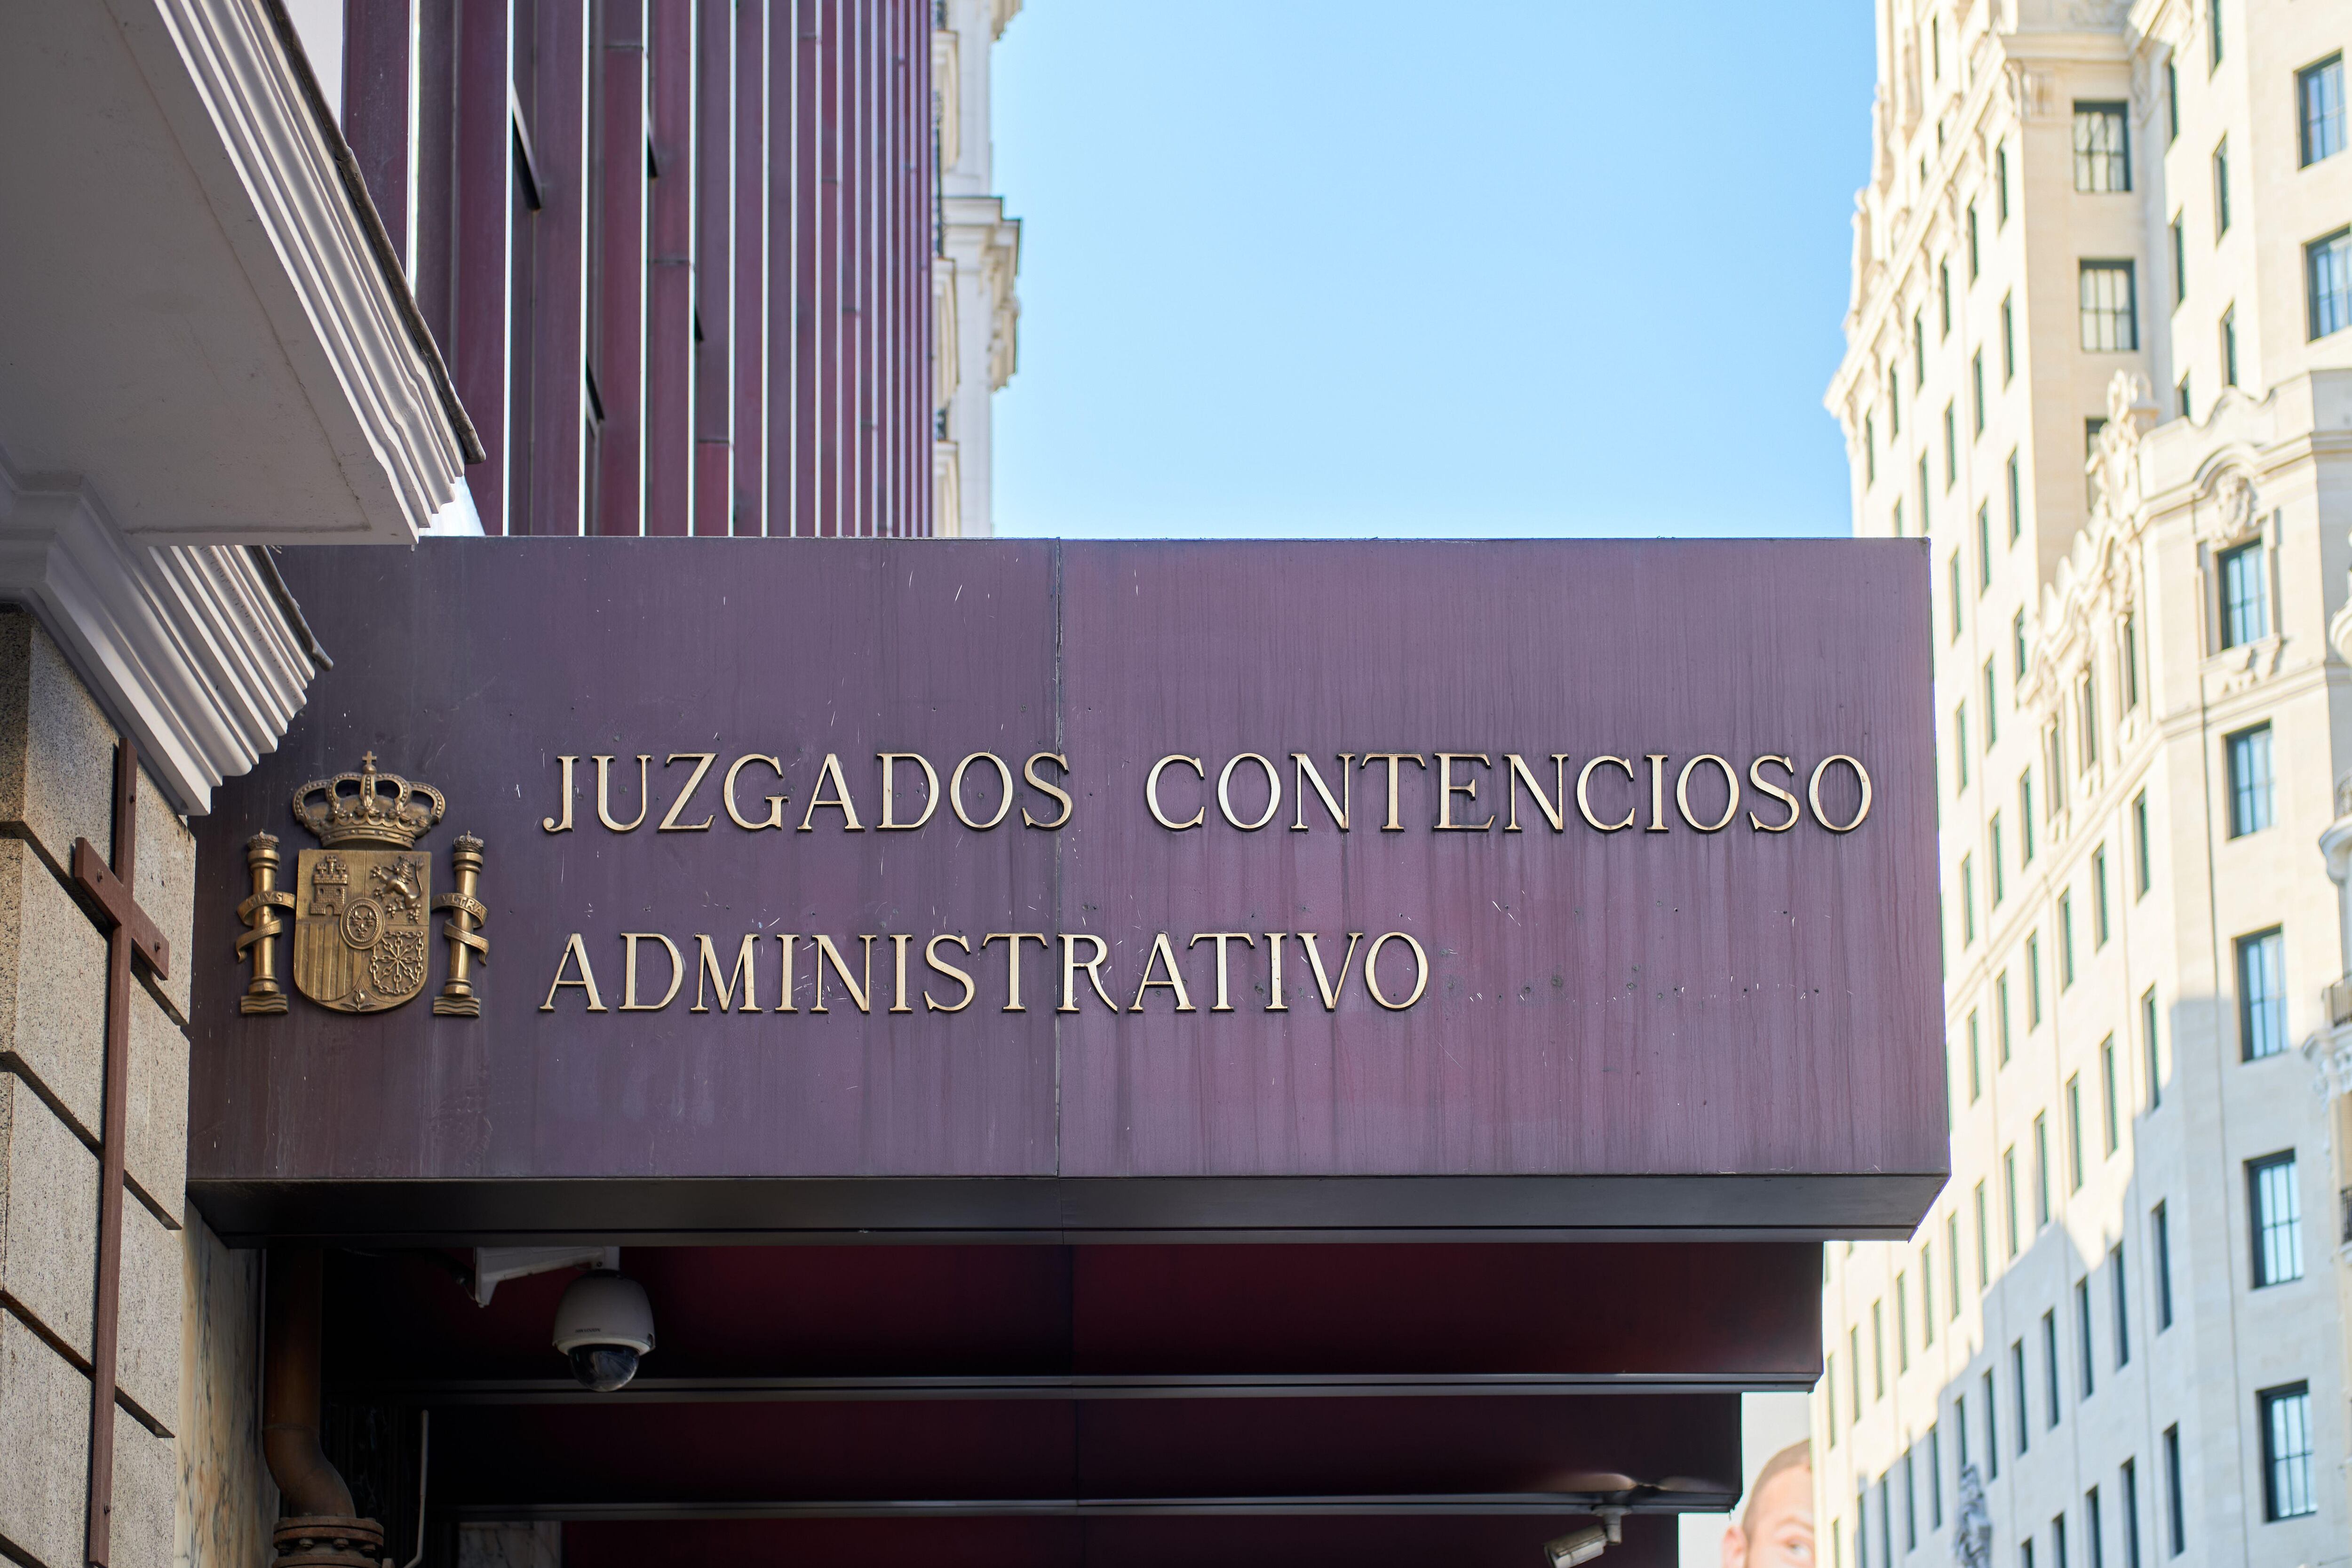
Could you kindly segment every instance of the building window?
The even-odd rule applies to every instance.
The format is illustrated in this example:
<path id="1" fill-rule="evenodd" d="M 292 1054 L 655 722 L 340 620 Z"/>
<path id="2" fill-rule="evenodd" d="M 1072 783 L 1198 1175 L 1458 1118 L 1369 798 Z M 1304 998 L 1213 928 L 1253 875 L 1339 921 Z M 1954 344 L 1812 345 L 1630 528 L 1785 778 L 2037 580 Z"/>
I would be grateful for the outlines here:
<path id="1" fill-rule="evenodd" d="M 2135 848 L 2135 899 L 2145 897 L 2151 889 L 2152 881 L 2150 831 L 2147 794 L 2143 791 L 2134 797 L 2131 810 Z"/>
<path id="2" fill-rule="evenodd" d="M 2086 1490 L 2084 1503 L 2088 1551 L 2087 1568 L 2105 1568 L 2104 1554 L 2104 1524 L 2099 1489 L 2095 1486 Z"/>
<path id="3" fill-rule="evenodd" d="M 1940 1447 L 1940 1424 L 1931 1424 L 1927 1431 L 1926 1466 L 1929 1508 L 1929 1525 L 1931 1531 L 1942 1529 L 1944 1521 L 1941 1489 Z"/>
<path id="4" fill-rule="evenodd" d="M 1930 458 L 1922 450 L 1917 461 L 1918 497 L 1920 501 L 1919 520 L 1921 524 L 1921 534 L 1925 536 L 1932 533 L 1930 483 Z"/>
<path id="5" fill-rule="evenodd" d="M 1899 370 L 1895 365 L 1889 365 L 1887 378 L 1887 398 L 1890 424 L 1890 441 L 1901 435 Z"/>
<path id="6" fill-rule="evenodd" d="M 2111 1284 L 2112 1324 L 2115 1344 L 2115 1365 L 2120 1370 L 2130 1363 L 2130 1321 L 2128 1306 L 2127 1279 L 2123 1244 L 2119 1241 L 2109 1249 L 2107 1263 Z"/>
<path id="7" fill-rule="evenodd" d="M 2179 95 L 2176 62 L 2168 55 L 2164 65 L 2167 107 L 2167 128 L 2168 146 L 2178 139 L 2179 132 Z"/>
<path id="8" fill-rule="evenodd" d="M 2016 1152 L 2013 1144 L 2003 1151 L 2003 1178 L 2006 1224 L 2004 1237 L 2006 1254 L 2011 1258 L 2017 1257 L 2021 1247 L 2021 1236 L 2020 1218 Z"/>
<path id="9" fill-rule="evenodd" d="M 2012 681 L 2015 686 L 2021 686 L 2026 677 L 2027 651 L 2025 613 L 2021 608 L 2013 615 L 2011 627 L 2011 636 L 2013 660 Z M 2012 456 L 2011 468 L 2014 472 L 2015 460 Z"/>
<path id="10" fill-rule="evenodd" d="M 2072 917 L 2071 891 L 2060 893 L 2057 905 L 2058 975 L 2059 989 L 2063 992 L 2071 987 L 2075 978 L 2074 931 Z"/>
<path id="11" fill-rule="evenodd" d="M 2028 933 L 2023 950 L 2027 984 L 2029 1030 L 2038 1027 L 2042 1021 L 2043 1005 L 2038 933 Z M 2003 1063 L 2008 1059 L 2004 1053 Z"/>
<path id="12" fill-rule="evenodd" d="M 2005 142 L 1996 147 L 1993 158 L 1993 181 L 1995 195 L 1997 227 L 2004 226 L 2010 216 L 2010 205 L 2007 156 Z"/>
<path id="13" fill-rule="evenodd" d="M 1917 1513 L 1913 1457 L 1912 1450 L 1906 1449 L 1901 1457 L 1899 1467 L 1901 1475 L 1904 1519 L 1904 1543 L 1906 1552 L 1916 1551 L 1917 1546 Z"/>
<path id="14" fill-rule="evenodd" d="M 1918 1255 L 1918 1266 L 1921 1286 L 1919 1296 L 1923 1347 L 1932 1348 L 1935 1342 L 1933 1247 L 1931 1239 L 1921 1244 Z"/>
<path id="15" fill-rule="evenodd" d="M 2029 768 L 2020 775 L 2018 791 L 2021 834 L 2021 864 L 2030 865 L 2035 851 L 2032 773 Z"/>
<path id="16" fill-rule="evenodd" d="M 2224 310 L 2220 322 L 2222 382 L 2226 387 L 2239 386 L 2238 342 L 2233 305 Z"/>
<path id="17" fill-rule="evenodd" d="M 2000 1446 L 1999 1442 L 1995 1376 L 1992 1369 L 1989 1368 L 1982 1373 L 1981 1385 L 1982 1401 L 1985 1408 L 1988 1468 L 1988 1479 L 1996 1479 L 2000 1477 Z"/>
<path id="18" fill-rule="evenodd" d="M 1885 1393 L 1884 1346 L 1884 1318 L 1882 1302 L 1873 1301 L 1871 1309 L 1871 1324 L 1873 1331 L 1872 1359 L 1874 1390 L 1873 1394 L 1874 1402 L 1884 1399 Z"/>
<path id="19" fill-rule="evenodd" d="M 1976 529 L 1979 565 L 1978 590 L 1980 596 L 1990 589 L 1992 577 L 1990 524 L 1989 501 L 1979 505 L 1976 521 Z"/>
<path id="20" fill-rule="evenodd" d="M 2023 1341 L 2013 1341 L 2011 1351 L 2012 1392 L 2017 1417 L 2015 1424 L 2015 1452 L 2021 1457 L 2030 1451 L 2030 1392 L 2027 1378 L 2026 1352 Z"/>
<path id="21" fill-rule="evenodd" d="M 2100 437 L 2107 423 L 2105 417 L 2094 417 L 2084 420 L 2084 491 L 2086 510 L 2094 510 L 2098 507 L 2101 492 L 2099 475 L 2105 470 L 2096 461 L 2099 456 Z"/>
<path id="22" fill-rule="evenodd" d="M 2053 1430 L 2060 1425 L 2062 1407 L 2058 1331 L 2053 1310 L 2043 1313 L 2041 1321 L 2044 1368 L 2045 1426 Z"/>
<path id="23" fill-rule="evenodd" d="M 1948 402 L 1943 413 L 1943 439 L 1945 486 L 1948 492 L 1957 481 L 1957 432 L 1956 411 L 1953 404 Z"/>
<path id="24" fill-rule="evenodd" d="M 1966 707 L 1964 702 L 1955 709 L 1953 722 L 1954 728 L 1956 774 L 1956 795 L 1965 794 L 1969 784 L 1969 731 Z"/>
<path id="25" fill-rule="evenodd" d="M 1874 415 L 1865 414 L 1863 428 L 1863 442 L 1865 463 L 1865 489 L 1874 485 L 1876 475 Z"/>
<path id="26" fill-rule="evenodd" d="M 2087 1400 L 2095 1395 L 2095 1346 L 2089 1279 L 2085 1277 L 2075 1283 L 2074 1290 L 2076 1324 L 2078 1339 L 2079 1399 Z"/>
<path id="27" fill-rule="evenodd" d="M 2069 1568 L 2066 1518 L 2063 1513 L 2052 1519 L 2053 1568 Z"/>
<path id="28" fill-rule="evenodd" d="M 2126 1459 L 2119 1469 L 2122 1492 L 2122 1514 L 2125 1542 L 2125 1568 L 2141 1568 L 2140 1526 L 2138 1514 L 2136 1460 Z"/>
<path id="29" fill-rule="evenodd" d="M 2074 176 L 2075 191 L 2086 193 L 2120 193 L 2131 190 L 2126 105 L 2119 102 L 2077 102 L 2074 105 Z"/>
<path id="30" fill-rule="evenodd" d="M 2176 388 L 2175 403 L 2177 415 L 2184 419 L 2191 417 L 2191 394 L 2189 374 L 2185 372 Z"/>
<path id="31" fill-rule="evenodd" d="M 2161 1074 L 2158 1032 L 2158 1013 L 2156 991 L 2152 985 L 2143 994 L 2141 1000 L 2142 1027 L 2145 1045 L 2145 1058 L 2148 1081 L 2148 1110 L 2152 1111 L 2161 1106 Z"/>
<path id="32" fill-rule="evenodd" d="M 2093 852 L 2090 868 L 2093 896 L 2093 931 L 2095 951 L 2104 947 L 2109 938 L 2111 928 L 2106 871 L 2106 856 L 2103 846 Z"/>
<path id="33" fill-rule="evenodd" d="M 1980 1035 L 1979 1014 L 1972 1010 L 1966 1016 L 1967 1056 L 1969 1078 L 1969 1102 L 1972 1105 L 1978 1102 L 1981 1094 Z"/>
<path id="34" fill-rule="evenodd" d="M 1861 1373 L 1861 1360 L 1858 1326 L 1849 1328 L 1849 1363 L 1853 1369 L 1850 1395 L 1850 1414 L 1853 1421 L 1857 1423 L 1863 1418 L 1863 1392 Z"/>
<path id="35" fill-rule="evenodd" d="M 1979 348 L 1971 357 L 1970 376 L 1972 405 L 1972 437 L 1981 437 L 1985 430 L 1987 416 L 1985 373 L 1982 352 Z"/>
<path id="36" fill-rule="evenodd" d="M 2186 259 L 2185 215 L 2176 215 L 2169 226 L 2169 233 L 2175 286 L 2174 294 L 2174 305 L 2176 309 L 2186 300 Z"/>
<path id="37" fill-rule="evenodd" d="M 2308 288 L 2309 336 L 2315 340 L 2329 335 L 2352 323 L 2352 227 L 2346 227 L 2305 246 L 2305 267 Z"/>
<path id="38" fill-rule="evenodd" d="M 2179 1427 L 2177 1424 L 2167 1428 L 2162 1436 L 2166 1488 L 2168 1556 L 2178 1557 L 2186 1551 L 2184 1491 Z"/>
<path id="39" fill-rule="evenodd" d="M 2123 709 L 2127 713 L 2137 709 L 2140 700 L 2140 681 L 2136 613 L 2126 613 L 2122 619 L 2119 637 Z"/>
<path id="40" fill-rule="evenodd" d="M 2226 737 L 2228 788 L 2230 793 L 2229 836 L 2235 838 L 2269 827 L 2273 820 L 2271 726 L 2265 723 Z"/>
<path id="41" fill-rule="evenodd" d="M 2002 825 L 2000 813 L 1996 811 L 1989 821 L 1991 905 L 1996 908 L 2002 902 L 2005 896 L 2004 845 Z"/>
<path id="42" fill-rule="evenodd" d="M 2246 1163 L 2246 1175 L 2252 1255 L 2252 1285 L 2258 1289 L 2294 1281 L 2303 1278 L 2297 1165 L 2294 1151 Z"/>
<path id="43" fill-rule="evenodd" d="M 1939 342 L 1948 338 L 1952 326 L 1951 290 L 1948 259 L 1940 259 L 1937 264 L 1937 291 L 1939 312 Z"/>
<path id="44" fill-rule="evenodd" d="M 2005 388 L 2013 378 L 2016 367 L 2016 358 L 2012 296 L 2005 295 L 2000 305 L 2000 321 L 2002 384 Z"/>
<path id="45" fill-rule="evenodd" d="M 1986 714 L 1985 737 L 1985 749 L 1989 753 L 1997 742 L 1998 724 L 1997 677 L 1995 660 L 1988 658 L 1983 668 L 1982 674 L 1983 699 Z"/>
<path id="46" fill-rule="evenodd" d="M 2152 1211 L 2152 1230 L 2157 1281 L 2158 1333 L 2172 1327 L 2174 1319 L 2168 1208 L 2165 1203 L 2159 1202 Z"/>
<path id="47" fill-rule="evenodd" d="M 1829 1447 L 1834 1448 L 1836 1444 L 1837 1422 L 1836 1364 L 1834 1351 L 1824 1352 L 1824 1390 L 1827 1418 L 1825 1422 Z"/>
<path id="48" fill-rule="evenodd" d="M 2081 346 L 2086 352 L 2136 352 L 2138 347 L 2136 319 L 2136 289 L 2134 266 L 2130 260 L 2084 260 L 2080 264 L 2079 289 Z"/>
<path id="49" fill-rule="evenodd" d="M 2343 58 L 2341 52 L 2297 72 L 2299 114 L 2301 165 L 2307 166 L 2342 151 L 2347 141 Z"/>
<path id="50" fill-rule="evenodd" d="M 1972 944 L 1976 934 L 1974 908 L 1972 857 L 1964 854 L 1959 866 L 1964 947 Z"/>
<path id="51" fill-rule="evenodd" d="M 1924 388 L 1927 367 L 1924 329 L 1924 310 L 1915 310 L 1912 320 L 1912 344 L 1914 352 L 1915 388 Z"/>
<path id="52" fill-rule="evenodd" d="M 2235 940 L 2242 1059 L 2250 1061 L 2281 1054 L 2286 1049 L 2285 999 L 2283 972 L 2283 933 L 2277 927 Z"/>
<path id="53" fill-rule="evenodd" d="M 1988 1219 L 1988 1196 L 1986 1184 L 1980 1181 L 1975 1184 L 1973 1191 L 1977 1258 L 1978 1289 L 1981 1291 L 1989 1288 L 1990 1267 L 1990 1232 Z"/>
<path id="54" fill-rule="evenodd" d="M 2209 38 L 2209 73 L 2221 62 L 2223 56 L 2222 0 L 2208 0 L 2207 5 Z"/>
<path id="55" fill-rule="evenodd" d="M 1962 632 L 1963 584 L 1963 570 L 1960 552 L 1956 549 L 1948 560 L 1948 595 L 1949 609 L 1949 639 L 1957 643 Z"/>
<path id="56" fill-rule="evenodd" d="M 2007 1067 L 2011 1058 L 2011 1037 L 2009 974 L 2004 969 L 1996 976 L 1994 988 L 1996 1015 L 1996 1027 L 1999 1065 Z"/>
<path id="57" fill-rule="evenodd" d="M 2227 648 L 2262 640 L 2270 635 L 2265 552 L 2260 540 L 2223 552 L 2218 563 L 2221 596 L 2221 647 Z"/>
<path id="58" fill-rule="evenodd" d="M 1898 1373 L 1907 1371 L 1909 1367 L 1909 1300 L 1906 1277 L 1898 1272 L 1895 1278 L 1895 1312 Z"/>
<path id="59" fill-rule="evenodd" d="M 2046 1113 L 2037 1113 L 2032 1122 L 2034 1200 L 2034 1224 L 2037 1232 L 2050 1223 L 2053 1213 L 2052 1193 L 2049 1134 Z"/>
<path id="60" fill-rule="evenodd" d="M 2119 1148 L 2120 1118 L 2116 1037 L 2112 1033 L 2103 1039 L 2099 1050 L 2100 1079 L 2102 1110 L 2103 1154 L 2111 1159 Z"/>
<path id="61" fill-rule="evenodd" d="M 1970 201 L 1966 210 L 1965 223 L 1966 247 L 1969 279 L 1972 284 L 1980 275 L 1979 226 L 1977 205 Z M 2339 71 L 2339 96 L 2340 100 L 2340 75 Z"/>
<path id="62" fill-rule="evenodd" d="M 2231 203 L 2229 150 L 2226 137 L 2216 146 L 2211 161 L 2214 207 L 2215 238 L 2217 243 L 2228 231 L 2231 221 Z"/>
<path id="63" fill-rule="evenodd" d="M 2097 764 L 2100 753 L 2099 740 L 2101 730 L 2098 713 L 2095 668 L 2086 668 L 2077 682 L 2076 700 L 2081 770 L 2086 773 Z"/>
<path id="64" fill-rule="evenodd" d="M 2080 1193 L 2085 1180 L 2079 1075 L 2069 1075 L 2063 1087 L 2066 1110 L 2069 1170 L 2069 1192 Z"/>
<path id="65" fill-rule="evenodd" d="M 1891 532 L 1894 537 L 1899 538 L 1905 536 L 1903 500 L 1898 497 L 1894 502 L 1891 517 Z"/>
<path id="66" fill-rule="evenodd" d="M 2262 1391 L 2257 1395 L 2260 1408 L 2264 1482 L 2264 1521 L 2277 1521 L 2316 1512 L 2313 1478 L 2313 1445 L 2307 1383 L 2299 1383 Z"/>
<path id="67" fill-rule="evenodd" d="M 2048 783 L 2048 799 L 2045 805 L 2045 818 L 2053 821 L 2065 810 L 2065 784 L 2061 727 L 2057 719 L 2053 718 L 2045 731 L 2043 747 Z"/>
<path id="68" fill-rule="evenodd" d="M 1946 1222 L 1948 1298 L 1948 1320 L 1957 1321 L 1962 1310 L 1960 1256 L 1960 1222 L 1957 1213 L 1948 1215 Z M 1982 1188 L 1979 1183 L 1977 1188 L 1980 1196 Z"/>

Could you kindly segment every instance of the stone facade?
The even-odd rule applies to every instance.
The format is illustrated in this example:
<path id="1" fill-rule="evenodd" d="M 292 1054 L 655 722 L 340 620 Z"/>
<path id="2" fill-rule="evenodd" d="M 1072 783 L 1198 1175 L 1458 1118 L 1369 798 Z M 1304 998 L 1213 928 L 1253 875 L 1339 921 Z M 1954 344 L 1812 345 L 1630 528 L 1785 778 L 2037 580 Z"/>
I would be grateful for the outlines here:
<path id="1" fill-rule="evenodd" d="M 2309 246 L 2352 221 L 2352 155 L 2304 156 L 2300 76 L 2352 46 L 2346 12 L 2272 0 L 1898 4 L 1881 13 L 1873 179 L 1858 198 L 1847 354 L 1827 398 L 1849 441 L 1855 532 L 1927 541 L 1937 648 L 1951 1183 L 1909 1239 L 1831 1247 L 1824 1268 L 1825 1374 L 1813 1404 L 1825 1568 L 1895 1568 L 1924 1552 L 2024 1568 L 2319 1563 L 2340 1555 L 2347 1531 L 2345 1315 L 2328 1108 L 2310 1066 L 2352 928 L 2312 844 L 2337 816 L 2336 779 L 2352 758 L 2352 671 L 2340 637 L 2352 552 L 2352 341 L 2310 299 Z"/>

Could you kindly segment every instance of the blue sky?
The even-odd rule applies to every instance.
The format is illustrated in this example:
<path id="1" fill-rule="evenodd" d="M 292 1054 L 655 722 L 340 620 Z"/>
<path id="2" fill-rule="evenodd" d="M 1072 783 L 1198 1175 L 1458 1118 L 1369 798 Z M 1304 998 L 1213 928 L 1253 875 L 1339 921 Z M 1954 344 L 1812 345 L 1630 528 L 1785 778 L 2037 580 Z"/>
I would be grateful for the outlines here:
<path id="1" fill-rule="evenodd" d="M 1843 455 L 1821 396 L 1840 353 L 1854 189 L 1867 174 L 1872 14 L 1855 0 L 1798 7 L 1706 3 L 1631 6 L 1577 0 L 1028 0 L 994 54 L 996 184 L 1024 230 L 1020 373 L 996 400 L 996 526 L 1001 534 L 1085 536 L 1780 535 L 1843 533 L 1848 524 Z"/>

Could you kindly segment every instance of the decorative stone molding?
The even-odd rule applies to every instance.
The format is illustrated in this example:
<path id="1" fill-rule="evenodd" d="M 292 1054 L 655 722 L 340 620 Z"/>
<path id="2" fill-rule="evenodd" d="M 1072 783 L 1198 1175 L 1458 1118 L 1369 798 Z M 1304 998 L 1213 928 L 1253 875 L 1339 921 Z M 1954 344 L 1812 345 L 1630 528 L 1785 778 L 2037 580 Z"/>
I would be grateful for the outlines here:
<path id="1" fill-rule="evenodd" d="M 226 777 L 243 773 L 277 744 L 305 700 L 315 652 L 269 571 L 245 546 L 150 546 L 124 536 L 84 487 L 72 482 L 27 483 L 0 465 L 0 599 L 30 608 L 62 649 L 112 723 L 139 741 L 145 766 L 182 814 L 207 812 L 211 789 Z"/>

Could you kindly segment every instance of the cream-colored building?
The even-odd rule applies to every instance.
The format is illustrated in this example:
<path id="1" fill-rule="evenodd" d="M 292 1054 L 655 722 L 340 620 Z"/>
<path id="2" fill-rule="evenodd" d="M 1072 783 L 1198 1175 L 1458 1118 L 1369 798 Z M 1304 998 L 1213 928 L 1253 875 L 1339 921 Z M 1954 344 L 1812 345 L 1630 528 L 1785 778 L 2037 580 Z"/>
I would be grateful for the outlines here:
<path id="1" fill-rule="evenodd" d="M 934 483 L 936 531 L 940 537 L 987 537 L 992 535 L 992 399 L 1017 369 L 1019 302 L 1015 291 L 1020 249 L 1021 221 L 1004 216 L 1003 198 L 993 193 L 990 59 L 993 46 L 1023 0 L 945 0 L 933 36 L 933 70 L 940 165 L 941 251 L 932 273 L 936 322 Z"/>
<path id="2" fill-rule="evenodd" d="M 2352 642 L 2344 621 L 2352 544 L 2352 179 L 2343 95 L 2352 8 L 2298 0 L 1889 0 L 1880 7 L 1872 179 L 1858 199 L 1847 353 L 1827 397 L 1849 440 L 1856 533 L 1927 539 L 1934 595 L 1952 1181 L 1912 1237 L 1828 1249 L 1823 1307 L 1825 1375 L 1813 1398 L 1821 1554 L 1827 1568 L 1894 1568 L 1926 1552 L 2005 1568 L 2158 1568 L 2165 1563 L 2324 1564 L 2350 1555 L 2341 1173 L 2323 1059 L 2352 930 L 2316 842 L 2338 820 L 2336 780 L 2352 762 Z"/>

